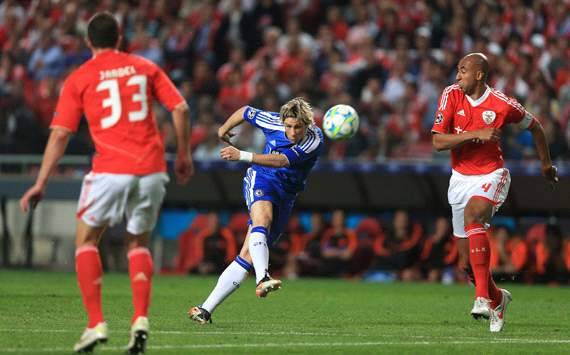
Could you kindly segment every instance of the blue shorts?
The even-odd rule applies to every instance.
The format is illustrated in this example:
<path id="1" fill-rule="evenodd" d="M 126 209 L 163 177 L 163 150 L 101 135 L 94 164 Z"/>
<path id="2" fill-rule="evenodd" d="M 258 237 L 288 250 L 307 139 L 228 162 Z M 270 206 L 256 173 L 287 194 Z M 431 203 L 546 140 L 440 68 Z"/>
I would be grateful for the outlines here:
<path id="1" fill-rule="evenodd" d="M 262 200 L 265 201 L 271 201 L 273 205 L 273 220 L 269 230 L 269 235 L 267 236 L 268 246 L 273 245 L 284 231 L 291 215 L 295 200 L 296 195 L 292 195 L 285 192 L 279 187 L 279 183 L 274 179 L 260 174 L 252 168 L 248 168 L 244 180 L 243 191 L 246 204 L 249 212 L 254 202 Z M 250 219 L 249 224 L 252 224 Z"/>

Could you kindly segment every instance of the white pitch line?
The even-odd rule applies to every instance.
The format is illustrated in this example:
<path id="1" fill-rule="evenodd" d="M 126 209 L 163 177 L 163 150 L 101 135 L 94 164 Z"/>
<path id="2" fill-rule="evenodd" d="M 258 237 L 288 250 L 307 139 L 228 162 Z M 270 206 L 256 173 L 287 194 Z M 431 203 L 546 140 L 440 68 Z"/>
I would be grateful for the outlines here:
<path id="1" fill-rule="evenodd" d="M 253 335 L 276 336 L 332 336 L 355 337 L 363 337 L 390 338 L 394 336 L 393 334 L 381 334 L 329 333 L 309 332 L 287 331 L 270 332 L 260 331 L 225 331 L 221 330 L 211 331 L 195 331 L 190 329 L 186 331 L 166 330 L 152 330 L 151 334 L 180 335 Z M 51 333 L 78 333 L 78 330 L 64 329 L 14 329 L 0 328 L 0 333 L 5 332 Z M 408 335 L 408 338 L 417 339 L 436 339 L 467 340 L 481 340 L 481 338 L 476 336 L 440 336 L 434 335 L 430 336 L 426 335 Z M 507 342 L 524 342 L 528 340 L 520 338 L 495 338 L 488 341 Z M 570 341 L 570 339 L 531 339 L 530 342 L 552 341 L 565 343 Z M 115 334 L 128 334 L 129 330 L 112 331 Z"/>
<path id="2" fill-rule="evenodd" d="M 394 341 L 356 342 L 310 343 L 311 342 L 285 343 L 266 343 L 232 344 L 199 344 L 177 345 L 149 345 L 146 349 L 159 350 L 201 349 L 218 349 L 241 348 L 279 348 L 302 347 L 360 347 L 390 345 L 439 345 L 459 345 L 492 344 L 570 344 L 570 339 L 553 339 L 549 340 L 539 339 L 520 339 L 490 340 L 480 339 L 482 340 L 464 341 L 451 341 L 447 342 L 435 341 L 401 341 L 403 342 Z M 14 348 L 0 349 L 0 352 L 17 353 L 34 353 L 70 351 L 71 347 L 59 347 L 57 348 L 43 348 L 39 349 L 29 348 Z M 102 345 L 97 348 L 97 351 L 118 351 L 126 349 L 123 347 L 110 347 Z"/>

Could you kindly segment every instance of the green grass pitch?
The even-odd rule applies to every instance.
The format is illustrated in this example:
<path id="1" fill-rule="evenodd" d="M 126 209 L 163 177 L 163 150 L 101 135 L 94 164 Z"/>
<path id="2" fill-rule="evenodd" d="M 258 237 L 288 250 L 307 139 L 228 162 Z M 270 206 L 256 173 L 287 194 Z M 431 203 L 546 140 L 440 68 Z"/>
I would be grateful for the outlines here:
<path id="1" fill-rule="evenodd" d="M 251 278 L 214 313 L 213 324 L 200 326 L 190 321 L 185 314 L 189 306 L 202 302 L 216 281 L 215 277 L 174 277 L 159 276 L 154 279 L 153 299 L 150 316 L 151 330 L 147 354 L 221 353 L 228 354 L 286 354 L 309 353 L 313 354 L 400 353 L 420 354 L 427 353 L 463 353 L 468 354 L 570 353 L 570 288 L 514 285 L 506 285 L 515 298 L 508 311 L 505 330 L 498 334 L 490 334 L 487 322 L 473 320 L 468 314 L 472 305 L 473 289 L 468 285 L 396 284 L 365 283 L 356 281 L 313 279 L 285 281 L 282 289 L 264 299 L 256 299 Z M 0 354 L 53 354 L 69 353 L 86 325 L 86 319 L 73 273 L 2 270 L 0 274 Z M 110 328 L 110 341 L 97 347 L 96 353 L 121 354 L 126 344 L 132 307 L 127 274 L 107 274 L 103 282 L 103 303 L 105 316 Z"/>

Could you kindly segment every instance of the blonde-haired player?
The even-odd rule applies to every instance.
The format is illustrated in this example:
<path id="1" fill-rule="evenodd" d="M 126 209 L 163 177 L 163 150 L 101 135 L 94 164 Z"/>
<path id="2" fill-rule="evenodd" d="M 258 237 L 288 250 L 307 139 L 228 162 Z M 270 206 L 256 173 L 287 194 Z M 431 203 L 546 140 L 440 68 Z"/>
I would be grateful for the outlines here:
<path id="1" fill-rule="evenodd" d="M 219 278 L 217 284 L 202 305 L 191 308 L 189 312 L 191 319 L 201 324 L 211 321 L 211 314 L 222 301 L 237 289 L 252 267 L 255 271 L 257 287 L 255 291 L 257 297 L 265 297 L 268 293 L 281 288 L 281 281 L 270 278 L 268 269 L 269 257 L 268 247 L 276 241 L 286 226 L 298 193 L 304 189 L 306 180 L 322 149 L 324 141 L 322 131 L 314 124 L 311 106 L 303 98 L 295 98 L 283 105 L 279 113 L 263 111 L 247 106 L 239 109 L 231 115 L 218 131 L 219 138 L 231 145 L 221 149 L 220 155 L 223 159 L 231 161 L 241 161 L 251 164 L 245 175 L 243 188 L 244 198 L 250 214 L 250 225 L 246 239 L 239 255 L 224 271 Z M 263 154 L 259 154 L 240 150 L 231 146 L 232 129 L 243 122 L 247 122 L 258 128 L 262 129 L 266 137 L 266 143 Z"/>

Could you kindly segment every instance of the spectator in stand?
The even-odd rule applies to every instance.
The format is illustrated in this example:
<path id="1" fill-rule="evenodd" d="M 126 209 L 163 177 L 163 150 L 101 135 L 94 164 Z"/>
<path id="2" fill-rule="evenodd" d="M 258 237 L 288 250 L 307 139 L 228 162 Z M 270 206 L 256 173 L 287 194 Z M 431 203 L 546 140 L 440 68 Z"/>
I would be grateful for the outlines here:
<path id="1" fill-rule="evenodd" d="M 207 136 L 204 142 L 200 144 L 195 148 L 193 156 L 195 160 L 204 161 L 217 161 L 221 160 L 219 152 L 224 146 L 220 141 L 217 134 L 218 126 L 211 126 L 208 130 Z"/>
<path id="2" fill-rule="evenodd" d="M 340 41 L 344 41 L 348 35 L 349 27 L 345 20 L 342 16 L 341 9 L 339 6 L 334 5 L 327 8 L 326 22 L 332 31 L 335 39 Z"/>
<path id="3" fill-rule="evenodd" d="M 334 210 L 331 217 L 331 225 L 323 234 L 321 242 L 321 253 L 324 266 L 323 276 L 342 276 L 347 272 L 350 261 L 354 254 L 358 245 L 358 241 L 354 230 L 347 228 L 345 224 L 345 213 L 341 210 Z"/>
<path id="4" fill-rule="evenodd" d="M 199 232 L 195 237 L 197 242 L 198 250 L 198 266 L 193 270 L 201 274 L 215 274 L 219 273 L 234 259 L 237 254 L 237 248 L 235 238 L 230 229 L 220 226 L 219 217 L 217 213 L 213 212 L 208 214 L 208 221 L 206 227 Z"/>
<path id="5" fill-rule="evenodd" d="M 40 38 L 38 47 L 32 52 L 28 67 L 29 71 L 35 80 L 41 80 L 45 78 L 56 78 L 60 76 L 64 73 L 64 66 L 63 68 L 64 60 L 64 54 L 61 48 L 54 40 L 51 33 L 43 33 Z"/>
<path id="6" fill-rule="evenodd" d="M 275 0 L 263 0 L 257 2 L 253 10 L 245 14 L 244 20 L 248 25 L 244 34 L 247 39 L 246 43 L 247 47 L 246 52 L 249 56 L 256 51 L 261 45 L 263 31 L 267 28 L 273 26 L 282 29 L 284 28 L 283 23 L 284 18 L 283 13 L 283 9 Z"/>
<path id="7" fill-rule="evenodd" d="M 13 93 L 12 99 L 0 112 L 0 154 L 22 154 L 31 153 L 40 154 L 46 143 L 46 139 L 48 135 L 48 128 L 43 128 L 37 124 L 37 118 L 33 112 L 25 104 L 21 94 Z M 30 136 L 33 140 L 29 141 Z"/>
<path id="8" fill-rule="evenodd" d="M 537 243 L 535 249 L 535 269 L 536 273 L 535 280 L 537 282 L 559 284 L 569 284 L 570 276 L 570 250 L 568 238 L 564 239 L 560 227 L 556 224 L 550 224 L 546 226 L 546 235 L 544 240 Z"/>
<path id="9" fill-rule="evenodd" d="M 321 271 L 323 268 L 323 259 L 321 251 L 321 241 L 327 226 L 326 225 L 323 214 L 314 212 L 311 217 L 310 231 L 305 233 L 301 236 L 302 240 L 300 250 L 295 255 L 295 264 L 292 273 L 304 276 L 316 276 L 321 275 Z"/>
<path id="10" fill-rule="evenodd" d="M 400 280 L 405 281 L 415 281 L 421 279 L 419 265 L 421 249 L 422 229 L 419 224 L 411 222 L 408 213 L 403 210 L 397 210 L 394 215 L 392 225 L 385 233 L 385 238 L 378 239 L 374 246 L 376 257 L 374 268 L 381 271 L 396 272 Z"/>
<path id="11" fill-rule="evenodd" d="M 234 66 L 230 70 L 225 81 L 223 81 L 218 95 L 219 111 L 220 116 L 226 117 L 239 108 L 246 105 L 250 101 L 253 96 L 253 87 L 248 82 L 244 80 L 242 67 Z"/>
<path id="12" fill-rule="evenodd" d="M 357 243 L 357 247 L 351 260 L 348 271 L 350 275 L 356 276 L 360 276 L 370 269 L 374 260 L 374 251 L 373 247 L 376 240 L 383 238 L 383 233 L 380 225 L 377 219 L 370 217 L 360 221 L 356 229 Z"/>
<path id="13" fill-rule="evenodd" d="M 287 21 L 285 34 L 280 38 L 277 45 L 280 51 L 283 52 L 287 51 L 289 46 L 289 42 L 292 40 L 298 41 L 300 46 L 301 50 L 310 52 L 315 49 L 315 45 L 313 37 L 307 33 L 302 31 L 301 25 L 298 18 L 294 17 L 289 17 Z"/>
<path id="14" fill-rule="evenodd" d="M 302 237 L 303 231 L 298 216 L 292 216 L 285 231 L 270 251 L 270 260 L 273 262 L 271 266 L 274 273 L 278 275 L 283 275 L 289 278 L 296 278 L 296 272 L 294 262 L 295 255 L 298 254 L 302 246 Z"/>
<path id="15" fill-rule="evenodd" d="M 204 96 L 209 96 L 213 97 L 217 95 L 219 88 L 219 83 L 215 79 L 215 77 L 208 63 L 204 60 L 198 59 L 194 64 L 192 72 L 192 91 L 197 97 Z"/>
<path id="16" fill-rule="evenodd" d="M 522 273 L 529 260 L 529 252 L 528 247 L 523 239 L 516 235 L 512 235 L 506 226 L 498 226 L 492 233 L 490 238 L 491 256 L 490 264 L 493 277 L 499 280 L 505 280 L 509 281 L 518 280 L 522 275 Z"/>
<path id="17" fill-rule="evenodd" d="M 420 258 L 422 271 L 426 276 L 428 282 L 441 282 L 444 271 L 448 270 L 454 266 L 457 260 L 457 249 L 452 239 L 452 230 L 448 219 L 444 217 L 438 217 L 435 222 L 434 232 L 424 240 Z"/>

